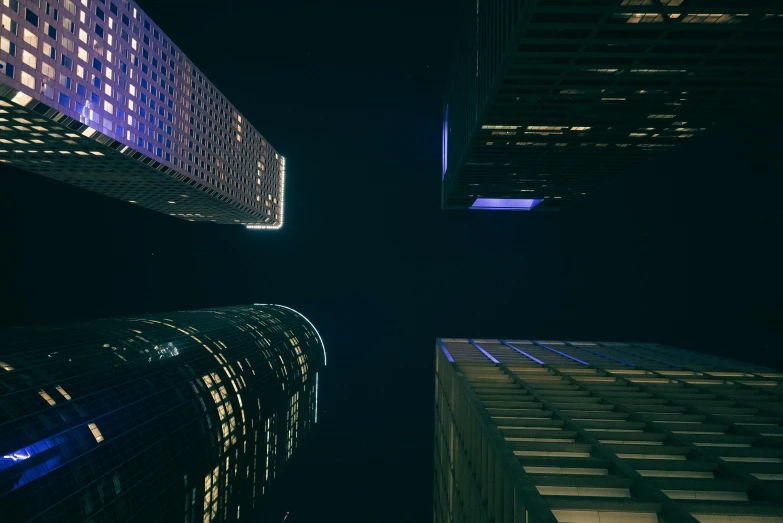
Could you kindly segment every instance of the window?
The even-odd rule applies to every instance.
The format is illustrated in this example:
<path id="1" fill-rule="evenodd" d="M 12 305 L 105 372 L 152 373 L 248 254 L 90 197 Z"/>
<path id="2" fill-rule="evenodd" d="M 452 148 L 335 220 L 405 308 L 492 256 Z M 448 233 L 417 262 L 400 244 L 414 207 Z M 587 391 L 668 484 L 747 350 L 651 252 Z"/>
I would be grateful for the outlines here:
<path id="1" fill-rule="evenodd" d="M 84 62 L 88 62 L 88 55 L 86 50 L 80 47 L 79 47 L 77 52 L 78 58 Z"/>
<path id="2" fill-rule="evenodd" d="M 102 63 L 96 58 L 94 58 L 93 61 L 93 66 L 97 71 L 101 72 L 102 70 Z"/>
<path id="3" fill-rule="evenodd" d="M 63 54 L 61 54 L 61 65 L 62 65 L 70 70 L 72 70 L 72 59 Z"/>
<path id="4" fill-rule="evenodd" d="M 85 86 L 81 85 L 82 84 L 77 83 L 77 95 L 84 97 L 86 97 L 86 90 Z"/>
<path id="5" fill-rule="evenodd" d="M 11 19 L 8 15 L 2 13 L 2 27 L 16 36 L 17 30 L 17 23 Z"/>
<path id="6" fill-rule="evenodd" d="M 15 44 L 4 37 L 0 37 L 0 49 L 10 55 L 15 57 Z"/>
<path id="7" fill-rule="evenodd" d="M 31 53 L 23 49 L 22 57 L 22 61 L 31 68 L 35 69 L 37 65 L 37 58 Z"/>
<path id="8" fill-rule="evenodd" d="M 74 42 L 71 40 L 63 36 L 62 39 L 62 43 L 64 47 L 68 50 L 72 52 L 74 51 Z"/>
<path id="9" fill-rule="evenodd" d="M 80 41 L 86 44 L 87 44 L 88 40 L 86 31 L 80 28 L 78 33 L 78 37 Z"/>
<path id="10" fill-rule="evenodd" d="M 28 44 L 35 48 L 37 48 L 38 44 L 38 37 L 32 32 L 25 28 L 24 31 L 24 41 Z"/>
<path id="11" fill-rule="evenodd" d="M 66 400 L 70 400 L 71 398 L 70 396 L 61 386 L 57 385 L 56 388 L 60 393 Z M 67 105 L 67 99 L 68 97 L 66 95 L 66 104 L 64 105 Z M 63 97 L 62 93 L 60 96 Z"/>
<path id="12" fill-rule="evenodd" d="M 45 62 L 42 62 L 42 73 L 53 80 L 55 79 L 55 69 L 50 65 Z"/>
<path id="13" fill-rule="evenodd" d="M 56 56 L 56 52 L 54 48 L 49 44 L 45 42 L 43 44 L 43 54 L 48 57 L 54 59 Z"/>
<path id="14" fill-rule="evenodd" d="M 39 394 L 49 405 L 55 405 L 56 401 L 50 397 L 51 396 L 44 391 L 40 389 Z"/>
<path id="15" fill-rule="evenodd" d="M 38 27 L 39 18 L 37 14 L 29 9 L 30 8 L 26 8 L 26 10 L 25 19 L 30 23 L 36 27 Z"/>
<path id="16" fill-rule="evenodd" d="M 95 423 L 90 423 L 89 422 L 88 427 L 92 433 L 95 438 L 96 442 L 100 443 L 104 440 L 103 436 L 98 428 Z"/>
<path id="17" fill-rule="evenodd" d="M 102 26 L 97 24 L 95 26 L 95 30 L 96 34 L 102 38 L 104 37 L 104 31 Z"/>
<path id="18" fill-rule="evenodd" d="M 57 31 L 55 27 L 50 25 L 47 21 L 45 24 L 45 31 L 48 36 L 56 40 L 57 36 Z"/>

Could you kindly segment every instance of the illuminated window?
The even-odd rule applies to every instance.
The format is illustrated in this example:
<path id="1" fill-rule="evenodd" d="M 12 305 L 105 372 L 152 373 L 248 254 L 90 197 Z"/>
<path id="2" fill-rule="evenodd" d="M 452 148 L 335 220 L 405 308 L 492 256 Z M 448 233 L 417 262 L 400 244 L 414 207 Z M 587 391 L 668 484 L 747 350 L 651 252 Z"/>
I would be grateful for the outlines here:
<path id="1" fill-rule="evenodd" d="M 15 53 L 15 44 L 12 44 L 9 40 L 4 37 L 0 37 L 0 49 L 5 52 L 13 56 Z"/>
<path id="2" fill-rule="evenodd" d="M 24 37 L 24 41 L 31 46 L 35 48 L 37 48 L 38 44 L 38 37 L 32 32 L 25 28 L 23 33 Z"/>
<path id="3" fill-rule="evenodd" d="M 89 422 L 88 427 L 92 433 L 95 439 L 98 443 L 102 442 L 104 439 L 100 431 L 95 423 L 90 423 Z"/>
<path id="4" fill-rule="evenodd" d="M 35 69 L 37 65 L 37 60 L 35 56 L 31 53 L 23 49 L 22 57 L 22 61 L 31 68 Z"/>
<path id="5" fill-rule="evenodd" d="M 50 405 L 55 405 L 56 401 L 49 396 L 45 391 L 41 390 L 40 392 L 39 390 L 39 395 Z"/>
<path id="6" fill-rule="evenodd" d="M 72 398 L 71 397 L 61 386 L 57 385 L 55 388 L 66 400 L 70 400 Z"/>

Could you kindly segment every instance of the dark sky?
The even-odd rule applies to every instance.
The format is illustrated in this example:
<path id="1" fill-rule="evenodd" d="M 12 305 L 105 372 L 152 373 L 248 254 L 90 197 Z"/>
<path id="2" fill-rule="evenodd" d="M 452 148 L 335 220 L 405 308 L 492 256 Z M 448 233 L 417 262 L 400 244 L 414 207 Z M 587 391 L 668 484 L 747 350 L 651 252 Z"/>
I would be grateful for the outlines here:
<path id="1" fill-rule="evenodd" d="M 655 341 L 780 367 L 783 332 L 781 253 L 783 168 L 781 119 L 749 114 L 587 195 L 584 201 L 558 213 L 448 212 L 439 210 L 441 102 L 451 40 L 449 1 L 340 2 L 248 1 L 143 0 L 141 6 L 287 160 L 286 225 L 278 232 L 250 232 L 240 228 L 184 222 L 4 166 L 0 172 L 3 325 L 13 325 L 258 302 L 280 302 L 301 311 L 319 328 L 327 347 L 330 363 L 322 379 L 320 427 L 299 458 L 283 490 L 269 505 L 269 520 L 276 522 L 290 509 L 288 523 L 322 521 L 431 521 L 434 340 L 437 336 L 513 337 Z"/>

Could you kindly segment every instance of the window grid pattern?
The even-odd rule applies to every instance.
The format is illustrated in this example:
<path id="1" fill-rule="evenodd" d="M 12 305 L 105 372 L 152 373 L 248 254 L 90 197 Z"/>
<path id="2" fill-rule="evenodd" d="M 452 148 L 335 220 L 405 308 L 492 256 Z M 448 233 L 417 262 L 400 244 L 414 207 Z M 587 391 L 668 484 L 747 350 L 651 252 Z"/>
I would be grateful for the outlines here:
<path id="1" fill-rule="evenodd" d="M 46 113 L 50 124 L 62 124 L 64 118 L 80 124 L 108 142 L 115 142 L 135 153 L 180 175 L 180 181 L 203 189 L 222 202 L 242 211 L 238 219 L 217 215 L 212 221 L 223 223 L 241 223 L 259 228 L 272 228 L 282 226 L 284 171 L 283 159 L 145 14 L 133 2 L 105 0 L 76 3 L 69 0 L 55 1 L 9 0 L 3 3 L 0 35 L 0 82 L 28 105 L 40 105 L 39 114 Z M 196 220 L 204 218 L 166 209 L 167 213 Z M 152 206 L 138 195 L 130 198 L 140 205 Z M 199 214 L 214 214 L 209 207 L 201 207 Z M 13 129 L 14 138 L 26 139 Z M 180 193 L 168 192 L 169 200 Z"/>
<path id="2" fill-rule="evenodd" d="M 655 344 L 557 341 L 441 339 L 436 349 L 435 521 L 627 522 L 770 522 L 783 518 L 779 494 L 783 471 L 783 374 L 763 367 Z"/>
<path id="3" fill-rule="evenodd" d="M 448 111 L 447 168 L 442 187 L 443 208 L 469 208 L 477 197 L 544 199 L 534 210 L 554 210 L 588 193 L 590 189 L 704 133 L 716 123 L 747 110 L 768 109 L 770 103 L 779 107 L 779 92 L 783 75 L 783 6 L 778 2 L 683 0 L 672 1 L 590 0 L 577 2 L 504 0 L 497 2 L 461 1 L 455 58 L 445 102 Z"/>
<path id="4" fill-rule="evenodd" d="M 323 343 L 312 325 L 299 313 L 278 305 L 256 305 L 94 321 L 89 323 L 26 328 L 2 331 L 0 384 L 0 492 L 11 521 L 28 521 L 230 521 L 251 515 L 257 497 L 269 485 L 310 430 L 315 417 L 310 400 L 316 393 L 315 372 L 324 366 Z M 308 399 L 297 403 L 296 443 L 290 445 L 288 427 L 280 427 L 275 420 L 289 415 L 292 396 Z M 307 375 L 300 375 L 300 355 L 308 362 Z M 289 342 L 296 337 L 301 354 Z"/>

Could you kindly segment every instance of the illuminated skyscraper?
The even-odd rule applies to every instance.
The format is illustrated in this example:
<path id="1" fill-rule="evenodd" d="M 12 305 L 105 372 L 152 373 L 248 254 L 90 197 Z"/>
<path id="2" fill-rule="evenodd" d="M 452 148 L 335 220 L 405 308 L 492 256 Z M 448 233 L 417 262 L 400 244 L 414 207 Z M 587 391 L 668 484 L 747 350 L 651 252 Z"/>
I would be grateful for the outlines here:
<path id="1" fill-rule="evenodd" d="M 0 161 L 27 170 L 187 220 L 246 225 L 250 228 L 280 228 L 283 223 L 285 160 L 147 16 L 135 3 L 127 0 L 74 1 L 4 0 L 0 6 L 2 25 L 0 32 Z"/>
<path id="2" fill-rule="evenodd" d="M 779 93 L 783 76 L 783 3 L 775 0 L 648 0 L 510 1 L 456 0 L 453 4 L 459 12 L 455 57 L 444 105 L 442 207 L 446 209 L 478 209 L 555 210 L 573 200 L 582 198 L 594 187 L 698 136 L 727 116 L 740 117 L 745 111 L 781 108 Z"/>
<path id="3" fill-rule="evenodd" d="M 436 382 L 434 515 L 435 523 L 482 522 L 509 523 L 769 523 L 783 521 L 783 374 L 763 367 L 655 344 L 508 340 L 441 339 L 436 341 Z"/>
<path id="4" fill-rule="evenodd" d="M 326 363 L 324 344 L 314 326 L 298 312 L 280 305 L 254 305 L 100 320 L 77 324 L 12 329 L 0 332 L 0 503 L 3 521 L 91 522 L 140 521 L 226 522 L 246 519 L 317 421 L 318 375 Z"/>

